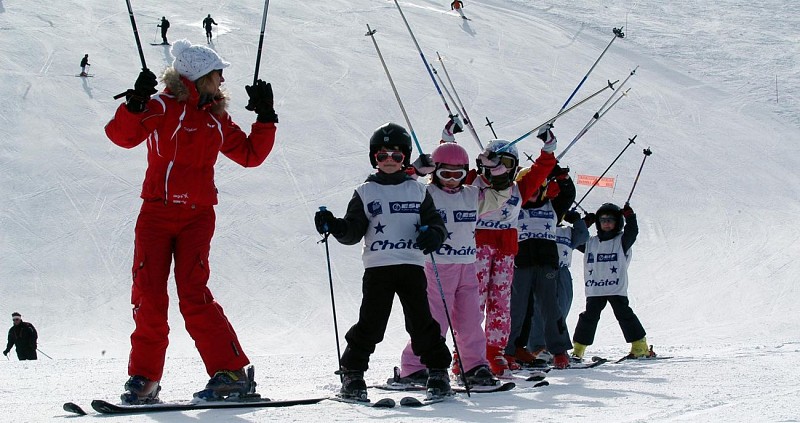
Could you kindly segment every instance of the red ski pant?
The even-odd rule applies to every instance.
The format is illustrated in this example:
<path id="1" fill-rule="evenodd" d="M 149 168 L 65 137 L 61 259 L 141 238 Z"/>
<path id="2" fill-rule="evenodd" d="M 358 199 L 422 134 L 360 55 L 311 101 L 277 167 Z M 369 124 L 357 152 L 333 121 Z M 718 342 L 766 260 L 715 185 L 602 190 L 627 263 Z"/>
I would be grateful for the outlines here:
<path id="1" fill-rule="evenodd" d="M 136 222 L 132 294 L 133 316 L 135 328 L 131 336 L 131 349 L 128 368 L 129 375 L 140 375 L 152 380 L 161 380 L 168 343 L 169 326 L 167 322 L 169 302 L 167 284 L 173 256 L 175 261 L 174 273 L 180 309 L 187 330 L 194 341 L 210 377 L 218 370 L 238 370 L 250 363 L 243 351 L 236 335 L 221 307 L 215 300 L 207 285 L 210 273 L 208 261 L 210 246 L 215 226 L 215 214 L 213 206 L 199 206 L 166 204 L 162 201 L 145 201 Z"/>

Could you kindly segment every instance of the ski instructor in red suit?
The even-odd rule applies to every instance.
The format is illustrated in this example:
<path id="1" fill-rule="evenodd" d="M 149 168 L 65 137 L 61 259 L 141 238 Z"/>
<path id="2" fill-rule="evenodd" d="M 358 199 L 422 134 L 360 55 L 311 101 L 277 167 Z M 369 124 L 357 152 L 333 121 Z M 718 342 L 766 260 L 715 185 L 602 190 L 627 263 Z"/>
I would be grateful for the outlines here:
<path id="1" fill-rule="evenodd" d="M 157 402 L 168 343 L 168 296 L 167 283 L 173 258 L 175 262 L 174 274 L 180 308 L 187 330 L 194 341 L 211 379 L 205 389 L 194 394 L 198 398 L 217 399 L 254 390 L 243 369 L 249 362 L 228 319 L 207 286 L 210 274 L 208 259 L 211 241 L 215 228 L 215 210 L 217 191 L 214 181 L 214 166 L 220 153 L 244 167 L 254 167 L 262 164 L 273 148 L 278 119 L 273 107 L 272 86 L 260 80 L 245 89 L 250 97 L 246 108 L 258 114 L 249 135 L 234 122 L 226 111 L 228 98 L 219 86 L 224 82 L 223 71 L 229 65 L 212 49 L 181 39 L 170 48 L 175 60 L 160 78 L 167 88 L 157 93 L 157 76 L 145 68 L 105 129 L 106 135 L 114 144 L 130 149 L 146 142 L 147 166 L 141 194 L 143 202 L 135 227 L 132 298 L 135 328 L 132 334 L 128 370 L 130 378 L 125 385 L 122 401 L 129 404 Z"/>

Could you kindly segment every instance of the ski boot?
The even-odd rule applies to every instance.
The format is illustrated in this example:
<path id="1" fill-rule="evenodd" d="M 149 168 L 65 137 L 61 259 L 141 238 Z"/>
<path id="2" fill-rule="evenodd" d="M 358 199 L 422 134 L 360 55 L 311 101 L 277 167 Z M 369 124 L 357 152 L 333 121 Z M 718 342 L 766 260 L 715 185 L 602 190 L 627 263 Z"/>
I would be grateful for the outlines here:
<path id="1" fill-rule="evenodd" d="M 517 347 L 515 351 L 514 357 L 517 363 L 523 366 L 531 366 L 536 358 L 536 355 L 530 352 L 527 348 L 523 347 Z"/>
<path id="2" fill-rule="evenodd" d="M 570 361 L 573 363 L 579 363 L 583 361 L 583 356 L 584 356 L 587 345 L 581 344 L 577 342 L 573 342 L 573 350 L 570 357 Z"/>
<path id="3" fill-rule="evenodd" d="M 479 365 L 469 371 L 465 373 L 466 381 L 472 386 L 495 386 L 499 384 L 499 379 L 495 378 L 487 365 Z"/>
<path id="4" fill-rule="evenodd" d="M 458 363 L 459 363 L 459 357 L 457 352 L 453 352 L 452 367 L 452 374 L 456 376 L 460 375 L 461 371 L 461 370 Z"/>
<path id="5" fill-rule="evenodd" d="M 400 375 L 400 367 L 394 367 L 394 372 L 393 383 L 407 385 L 415 385 L 424 386 L 428 379 L 428 369 L 422 369 L 402 378 Z"/>
<path id="6" fill-rule="evenodd" d="M 158 381 L 152 381 L 142 376 L 131 376 L 124 386 L 125 391 L 120 397 L 123 404 L 133 405 L 160 403 L 158 396 L 161 389 Z"/>
<path id="7" fill-rule="evenodd" d="M 434 399 L 454 395 L 450 385 L 450 381 L 447 369 L 429 369 L 429 376 L 427 380 L 426 387 L 427 399 Z"/>
<path id="8" fill-rule="evenodd" d="M 648 344 L 645 337 L 641 339 L 631 343 L 631 349 L 627 359 L 649 358 L 652 350 L 648 348 Z"/>
<path id="9" fill-rule="evenodd" d="M 363 376 L 365 371 L 355 370 L 351 370 L 344 368 L 340 369 L 334 373 L 340 375 L 342 382 L 342 386 L 339 392 L 338 396 L 345 399 L 349 399 L 364 402 L 369 402 L 367 395 L 367 388 Z"/>
<path id="10" fill-rule="evenodd" d="M 211 378 L 204 389 L 198 392 L 194 393 L 193 397 L 197 400 L 214 401 L 227 400 L 225 399 L 236 400 L 260 399 L 260 395 L 255 393 L 256 383 L 254 380 L 254 368 L 252 365 L 247 367 L 246 371 L 243 369 L 233 371 L 229 370 L 221 370 L 216 372 Z"/>
<path id="11" fill-rule="evenodd" d="M 553 367 L 557 369 L 565 369 L 569 367 L 570 361 L 569 357 L 566 352 L 562 352 L 553 356 Z"/>
<path id="12" fill-rule="evenodd" d="M 486 357 L 489 362 L 489 366 L 491 371 L 495 376 L 508 378 L 511 377 L 511 373 L 509 369 L 509 365 L 500 348 L 493 346 L 487 346 L 487 353 Z"/>

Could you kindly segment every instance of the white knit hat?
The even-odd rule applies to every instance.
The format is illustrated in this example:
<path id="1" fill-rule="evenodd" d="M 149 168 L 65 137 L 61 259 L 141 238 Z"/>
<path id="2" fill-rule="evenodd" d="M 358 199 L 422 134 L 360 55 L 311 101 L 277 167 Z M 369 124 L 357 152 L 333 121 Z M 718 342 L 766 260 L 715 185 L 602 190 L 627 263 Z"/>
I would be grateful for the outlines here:
<path id="1" fill-rule="evenodd" d="M 175 42 L 170 50 L 174 58 L 172 66 L 178 73 L 192 81 L 194 81 L 214 70 L 220 70 L 230 66 L 230 63 L 223 61 L 215 51 L 207 47 L 200 45 L 192 45 L 186 38 Z"/>

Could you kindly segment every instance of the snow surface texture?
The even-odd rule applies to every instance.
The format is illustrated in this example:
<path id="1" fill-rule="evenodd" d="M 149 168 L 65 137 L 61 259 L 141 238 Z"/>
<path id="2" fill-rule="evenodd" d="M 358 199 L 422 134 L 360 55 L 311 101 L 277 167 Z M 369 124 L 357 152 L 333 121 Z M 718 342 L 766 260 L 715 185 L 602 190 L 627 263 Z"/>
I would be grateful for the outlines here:
<path id="1" fill-rule="evenodd" d="M 800 249 L 793 220 L 800 214 L 798 81 L 797 2 L 689 2 L 623 1 L 608 5 L 587 1 L 469 1 L 464 11 L 473 21 L 461 20 L 445 1 L 414 0 L 400 3 L 428 60 L 439 70 L 435 52 L 439 50 L 484 144 L 492 134 L 482 123 L 488 115 L 500 137 L 514 139 L 554 115 L 611 38 L 611 28 L 625 25 L 629 39 L 615 41 L 573 102 L 640 67 L 628 85 L 633 90 L 561 160 L 577 174 L 599 175 L 634 134 L 639 138 L 607 175 L 617 178 L 617 189 L 596 189 L 582 205 L 592 210 L 607 201 L 625 202 L 647 146 L 652 149 L 632 199 L 641 227 L 630 272 L 630 300 L 657 351 L 677 358 L 657 363 L 632 363 L 550 375 L 551 386 L 472 397 L 415 410 L 374 410 L 334 402 L 282 409 L 203 411 L 158 415 L 158 421 L 359 421 L 377 417 L 439 421 L 535 420 L 656 421 L 785 421 L 798 419 L 796 363 L 800 357 L 798 282 Z M 23 3 L 0 1 L 0 181 L 0 317 L 18 310 L 39 329 L 41 350 L 54 358 L 35 362 L 1 361 L 0 406 L 8 422 L 48 421 L 65 416 L 60 404 L 71 399 L 87 407 L 93 397 L 115 401 L 123 387 L 131 326 L 129 296 L 133 233 L 145 163 L 145 146 L 124 151 L 106 140 L 102 129 L 118 104 L 111 97 L 131 86 L 141 68 L 124 3 L 95 0 Z M 260 76 L 273 84 L 280 121 L 275 151 L 259 169 L 243 169 L 222 157 L 216 167 L 220 201 L 211 261 L 211 290 L 225 309 L 257 371 L 260 393 L 279 400 L 332 394 L 339 388 L 324 248 L 313 228 L 313 214 L 321 204 L 341 216 L 354 188 L 370 171 L 366 140 L 383 121 L 404 122 L 365 26 L 370 23 L 425 152 L 434 149 L 447 115 L 392 1 L 330 1 L 322 2 L 271 2 Z M 257 49 L 263 2 L 179 1 L 133 3 L 148 66 L 158 73 L 171 61 L 167 47 L 147 45 L 162 15 L 170 20 L 169 40 L 205 41 L 200 23 L 208 12 L 217 20 L 212 47 L 234 65 L 225 71 L 226 86 L 233 96 L 230 113 L 244 129 L 256 118 L 244 108 Z M 192 342 L 183 329 L 173 289 L 172 332 L 161 397 L 165 400 L 186 399 L 208 380 Z M 340 334 L 355 322 L 360 299 L 361 249 L 333 243 L 330 247 Z M 407 338 L 397 311 L 366 375 L 371 384 L 389 377 Z M 605 312 L 589 355 L 621 356 L 628 350 L 610 310 Z M 605 93 L 556 122 L 561 151 L 606 99 Z M 576 253 L 574 305 L 568 321 L 571 330 L 583 305 L 582 270 Z M 96 78 L 74 78 L 86 52 Z M 474 157 L 480 150 L 466 131 L 456 137 Z M 518 145 L 529 154 L 537 152 L 540 142 L 532 137 Z M 372 390 L 371 398 L 402 395 Z M 143 421 L 139 418 L 112 418 L 107 421 Z"/>

